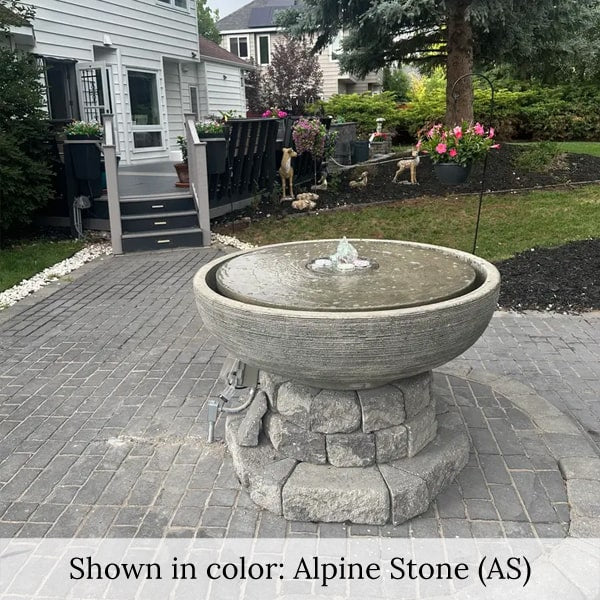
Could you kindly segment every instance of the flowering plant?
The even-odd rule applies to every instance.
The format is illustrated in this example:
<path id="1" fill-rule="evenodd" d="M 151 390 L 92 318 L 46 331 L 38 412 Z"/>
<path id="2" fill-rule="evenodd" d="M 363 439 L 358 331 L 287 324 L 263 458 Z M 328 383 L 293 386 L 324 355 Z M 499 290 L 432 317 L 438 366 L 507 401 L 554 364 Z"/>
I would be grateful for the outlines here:
<path id="1" fill-rule="evenodd" d="M 223 135 L 225 128 L 224 124 L 219 122 L 215 120 L 204 120 L 204 121 L 196 123 L 196 129 L 199 134 L 208 134 Z"/>
<path id="2" fill-rule="evenodd" d="M 388 133 L 382 132 L 375 132 L 373 135 L 373 140 L 371 141 L 379 142 L 387 140 L 389 136 Z"/>
<path id="3" fill-rule="evenodd" d="M 486 129 L 481 123 L 470 124 L 466 123 L 452 128 L 445 128 L 440 124 L 435 125 L 421 136 L 416 146 L 417 150 L 422 150 L 429 154 L 433 163 L 455 163 L 463 166 L 482 158 L 491 149 L 501 147 L 493 140 L 495 133 L 493 128 Z"/>
<path id="4" fill-rule="evenodd" d="M 288 113 L 275 107 L 276 108 L 270 108 L 263 112 L 262 117 L 265 118 L 283 118 L 287 117 Z"/>
<path id="5" fill-rule="evenodd" d="M 308 118 L 302 117 L 296 122 L 292 128 L 292 138 L 294 142 L 297 153 L 301 154 L 308 151 L 315 159 L 324 157 L 327 133 L 326 127 L 316 118 Z"/>
<path id="6" fill-rule="evenodd" d="M 78 136 L 102 137 L 103 133 L 103 128 L 101 124 L 96 121 L 87 122 L 83 121 L 75 121 L 65 126 L 64 131 L 67 137 Z"/>

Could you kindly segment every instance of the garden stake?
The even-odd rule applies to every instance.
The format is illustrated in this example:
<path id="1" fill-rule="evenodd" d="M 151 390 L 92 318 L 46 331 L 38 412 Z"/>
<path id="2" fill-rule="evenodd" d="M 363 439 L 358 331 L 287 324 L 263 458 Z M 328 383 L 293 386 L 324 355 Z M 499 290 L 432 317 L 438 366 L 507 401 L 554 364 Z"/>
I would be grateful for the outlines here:
<path id="1" fill-rule="evenodd" d="M 491 89 L 491 95 L 489 111 L 489 118 L 490 126 L 493 118 L 495 89 L 491 81 L 487 76 L 480 73 L 469 73 L 460 77 L 454 82 L 451 93 L 455 103 L 456 104 L 460 94 L 455 94 L 456 85 L 463 79 L 467 77 L 474 76 L 480 77 L 488 83 Z M 488 153 L 485 154 L 481 183 L 481 184 L 476 223 L 474 238 L 472 253 L 476 255 L 476 250 L 481 213 L 484 190 L 485 190 L 485 180 L 488 158 Z"/>

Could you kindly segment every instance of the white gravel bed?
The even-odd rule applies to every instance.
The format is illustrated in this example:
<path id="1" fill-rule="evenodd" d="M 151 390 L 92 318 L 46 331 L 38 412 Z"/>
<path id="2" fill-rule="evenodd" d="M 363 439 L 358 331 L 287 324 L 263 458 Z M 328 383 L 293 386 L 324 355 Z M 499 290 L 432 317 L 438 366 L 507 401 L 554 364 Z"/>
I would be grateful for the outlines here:
<path id="1" fill-rule="evenodd" d="M 251 249 L 256 247 L 255 245 L 248 243 L 244 242 L 233 236 L 224 235 L 215 233 L 211 233 L 211 243 L 218 243 L 236 248 L 240 250 L 246 250 Z"/>
<path id="2" fill-rule="evenodd" d="M 89 245 L 76 253 L 73 256 L 45 269 L 31 278 L 23 281 L 3 292 L 0 292 L 0 310 L 15 304 L 20 300 L 37 291 L 52 282 L 82 266 L 86 263 L 98 257 L 112 254 L 112 246 L 107 242 L 102 242 Z"/>

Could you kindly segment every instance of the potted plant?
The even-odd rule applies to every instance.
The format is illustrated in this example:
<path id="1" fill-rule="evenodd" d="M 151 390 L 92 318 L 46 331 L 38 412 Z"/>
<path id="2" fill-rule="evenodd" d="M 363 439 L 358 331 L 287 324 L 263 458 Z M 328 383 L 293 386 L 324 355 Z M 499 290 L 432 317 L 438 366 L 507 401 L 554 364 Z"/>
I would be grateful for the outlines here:
<path id="1" fill-rule="evenodd" d="M 442 124 L 437 124 L 430 128 L 419 140 L 416 147 L 430 155 L 437 178 L 444 184 L 455 184 L 464 183 L 467 179 L 473 162 L 482 159 L 490 149 L 499 148 L 494 139 L 495 132 L 493 128 L 486 129 L 481 123 L 470 124 L 466 123 L 450 128 L 445 128 Z"/>
<path id="2" fill-rule="evenodd" d="M 182 162 L 175 163 L 175 169 L 178 177 L 178 181 L 175 185 L 178 187 L 189 187 L 189 172 L 188 161 L 187 144 L 185 138 L 182 136 L 177 136 L 177 145 L 178 145 L 182 155 Z"/>

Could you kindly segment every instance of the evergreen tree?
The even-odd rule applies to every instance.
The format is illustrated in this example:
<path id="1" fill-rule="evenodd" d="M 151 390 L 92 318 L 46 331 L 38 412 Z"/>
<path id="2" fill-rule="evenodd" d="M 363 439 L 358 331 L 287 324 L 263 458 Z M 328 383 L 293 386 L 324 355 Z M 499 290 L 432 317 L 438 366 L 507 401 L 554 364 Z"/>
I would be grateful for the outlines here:
<path id="1" fill-rule="evenodd" d="M 198 28 L 199 34 L 208 39 L 218 44 L 220 43 L 221 36 L 216 24 L 219 19 L 219 13 L 218 9 L 212 10 L 207 4 L 207 0 L 197 0 L 196 5 Z"/>
<path id="2" fill-rule="evenodd" d="M 474 63 L 480 60 L 520 64 L 529 58 L 551 63 L 555 54 L 547 50 L 553 47 L 566 50 L 573 37 L 588 21 L 590 13 L 598 12 L 599 0 L 537 0 L 533 2 L 505 0 L 359 0 L 305 0 L 302 9 L 291 9 L 281 14 L 279 22 L 294 36 L 313 36 L 315 50 L 320 50 L 330 43 L 339 31 L 345 30 L 340 66 L 346 71 L 360 76 L 398 61 L 402 63 L 445 64 L 447 74 L 446 119 L 449 124 L 472 119 L 472 83 L 469 77 L 460 79 L 473 71 Z"/>
<path id="3" fill-rule="evenodd" d="M 267 68 L 263 80 L 264 99 L 269 107 L 291 110 L 299 115 L 306 104 L 317 99 L 322 94 L 323 75 L 316 55 L 311 53 L 308 43 L 304 40 L 299 40 L 286 36 L 280 41 L 274 43 L 270 63 Z"/>
<path id="4" fill-rule="evenodd" d="M 0 49 L 0 234 L 4 232 L 18 233 L 21 228 L 32 220 L 35 211 L 46 205 L 51 196 L 49 157 L 47 142 L 49 138 L 47 115 L 43 107 L 43 92 L 40 69 L 32 55 L 5 47 Z M 26 24 L 33 14 L 30 8 L 22 6 L 10 0 L 0 0 L 0 34 L 11 26 Z"/>

